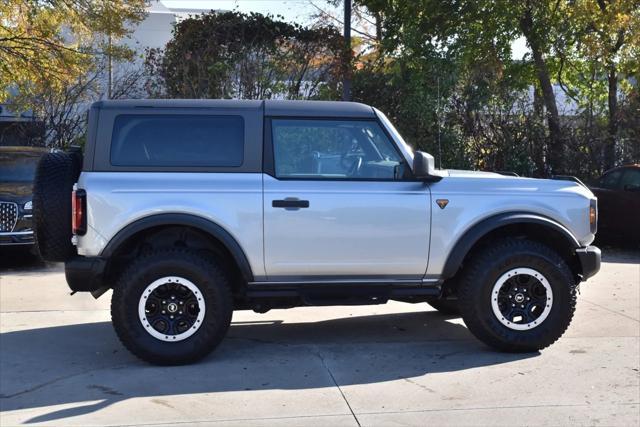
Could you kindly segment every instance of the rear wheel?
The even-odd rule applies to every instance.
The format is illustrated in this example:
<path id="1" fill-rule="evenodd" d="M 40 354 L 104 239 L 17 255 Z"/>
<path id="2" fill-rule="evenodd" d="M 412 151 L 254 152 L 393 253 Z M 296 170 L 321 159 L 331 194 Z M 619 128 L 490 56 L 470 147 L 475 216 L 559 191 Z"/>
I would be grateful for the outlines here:
<path id="1" fill-rule="evenodd" d="M 551 249 L 537 242 L 513 239 L 498 240 L 470 261 L 462 274 L 458 295 L 461 313 L 467 327 L 475 336 L 490 346 L 504 351 L 525 352 L 542 349 L 552 344 L 566 331 L 574 314 L 576 302 L 576 286 L 574 278 L 565 261 Z"/>
<path id="2" fill-rule="evenodd" d="M 151 363 L 165 365 L 175 365 L 193 362 L 209 354 L 220 342 L 226 333 L 231 321 L 233 302 L 228 278 L 216 264 L 197 253 L 186 249 L 173 249 L 153 252 L 137 260 L 123 273 L 114 290 L 111 307 L 112 318 L 115 330 L 122 343 L 135 355 Z"/>

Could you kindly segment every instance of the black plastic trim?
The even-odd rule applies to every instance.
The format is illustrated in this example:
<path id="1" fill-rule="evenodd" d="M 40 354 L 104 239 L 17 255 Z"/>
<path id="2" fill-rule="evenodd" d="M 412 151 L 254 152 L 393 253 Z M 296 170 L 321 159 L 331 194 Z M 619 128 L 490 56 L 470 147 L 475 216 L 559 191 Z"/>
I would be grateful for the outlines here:
<path id="1" fill-rule="evenodd" d="M 133 235 L 147 229 L 158 226 L 167 225 L 180 225 L 193 227 L 209 234 L 222 242 L 232 255 L 238 266 L 242 274 L 244 279 L 248 282 L 253 280 L 253 274 L 247 258 L 241 247 L 235 239 L 223 228 L 217 224 L 207 219 L 197 216 L 188 214 L 168 213 L 146 217 L 128 225 L 116 234 L 107 245 L 100 255 L 104 258 L 108 258 L 123 244 Z"/>
<path id="2" fill-rule="evenodd" d="M 472 247 L 477 242 L 488 233 L 496 229 L 507 225 L 520 223 L 539 224 L 550 228 L 562 234 L 566 239 L 569 244 L 575 249 L 579 248 L 580 244 L 572 234 L 563 226 L 557 222 L 549 218 L 536 214 L 521 212 L 499 214 L 485 219 L 477 223 L 467 230 L 463 236 L 458 240 L 448 257 L 443 270 L 442 279 L 447 279 L 455 275 L 467 254 Z"/>
<path id="3" fill-rule="evenodd" d="M 320 284 L 306 283 L 273 284 L 263 283 L 250 283 L 247 287 L 247 297 L 252 298 L 287 297 L 300 297 L 307 301 L 307 305 L 344 305 L 346 301 L 355 297 L 361 297 L 360 304 L 370 304 L 375 303 L 372 297 L 381 298 L 379 302 L 383 302 L 390 298 L 402 296 L 439 296 L 441 292 L 441 287 L 435 284 L 425 285 L 418 282 L 402 284 L 384 283 L 369 283 L 365 282 L 359 283 L 345 282 L 343 283 Z M 319 299 L 325 301 L 320 303 Z"/>
<path id="4" fill-rule="evenodd" d="M 65 262 L 65 275 L 67 283 L 70 289 L 75 292 L 93 292 L 103 288 L 103 274 L 106 267 L 106 260 L 99 257 L 90 257 L 76 256 Z"/>
<path id="5" fill-rule="evenodd" d="M 594 246 L 586 246 L 588 247 L 578 248 L 575 252 L 580 262 L 582 273 L 582 280 L 586 280 L 591 277 L 595 275 L 600 269 L 601 265 L 601 251 L 598 247 Z"/>
<path id="6" fill-rule="evenodd" d="M 309 208 L 309 200 L 289 200 L 286 199 L 282 200 L 272 200 L 272 207 L 277 208 L 286 208 L 284 209 L 293 208 Z"/>

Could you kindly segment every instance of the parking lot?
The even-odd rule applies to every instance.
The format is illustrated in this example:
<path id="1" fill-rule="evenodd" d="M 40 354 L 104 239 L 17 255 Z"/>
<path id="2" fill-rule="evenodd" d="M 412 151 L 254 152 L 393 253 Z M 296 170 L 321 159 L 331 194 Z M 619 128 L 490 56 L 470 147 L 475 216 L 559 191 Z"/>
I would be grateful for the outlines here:
<path id="1" fill-rule="evenodd" d="M 442 316 L 424 304 L 413 305 L 395 302 L 379 306 L 302 308 L 265 313 L 235 312 L 229 335 L 217 351 L 196 365 L 166 368 L 151 366 L 134 358 L 119 343 L 111 327 L 109 311 L 110 293 L 97 300 L 86 294 L 69 295 L 61 266 L 21 261 L 5 251 L 0 256 L 0 424 L 47 423 L 59 425 L 413 425 L 569 425 L 638 425 L 640 418 L 640 253 L 606 249 L 601 273 L 581 286 L 578 308 L 571 327 L 559 342 L 538 354 L 507 354 L 494 352 L 472 337 L 460 319 Z"/>

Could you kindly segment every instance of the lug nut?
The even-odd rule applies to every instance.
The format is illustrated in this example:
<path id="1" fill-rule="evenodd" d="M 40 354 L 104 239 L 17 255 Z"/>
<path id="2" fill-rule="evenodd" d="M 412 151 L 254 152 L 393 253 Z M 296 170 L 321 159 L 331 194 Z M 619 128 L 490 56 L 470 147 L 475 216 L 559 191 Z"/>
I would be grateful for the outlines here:
<path id="1" fill-rule="evenodd" d="M 163 299 L 162 304 L 166 304 L 166 301 L 164 300 Z"/>
<path id="2" fill-rule="evenodd" d="M 164 310 L 163 309 L 162 314 L 166 314 L 166 311 Z"/>
<path id="3" fill-rule="evenodd" d="M 183 301 L 179 301 L 180 306 L 181 305 L 185 303 Z"/>
<path id="4" fill-rule="evenodd" d="M 510 300 L 512 297 L 512 295 L 509 295 Z"/>
<path id="5" fill-rule="evenodd" d="M 172 300 L 175 300 L 175 296 L 173 294 L 171 297 Z"/>
<path id="6" fill-rule="evenodd" d="M 529 301 L 530 299 L 530 297 L 527 297 L 526 300 Z"/>
<path id="7" fill-rule="evenodd" d="M 183 314 L 183 312 L 181 311 L 179 311 L 179 314 Z"/>
<path id="8" fill-rule="evenodd" d="M 173 319 L 175 317 L 172 315 L 170 315 L 170 319 Z"/>
<path id="9" fill-rule="evenodd" d="M 512 304 L 512 307 L 515 307 L 515 304 Z"/>
<path id="10" fill-rule="evenodd" d="M 524 308 L 524 305 L 521 305 L 521 308 Z"/>

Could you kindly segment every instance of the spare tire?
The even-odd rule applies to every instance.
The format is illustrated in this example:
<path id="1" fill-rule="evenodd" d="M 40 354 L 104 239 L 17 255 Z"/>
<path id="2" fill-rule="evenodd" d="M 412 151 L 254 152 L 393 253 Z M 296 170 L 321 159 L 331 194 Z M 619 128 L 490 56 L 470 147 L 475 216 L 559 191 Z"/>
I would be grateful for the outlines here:
<path id="1" fill-rule="evenodd" d="M 81 162 L 72 155 L 62 152 L 53 152 L 45 154 L 40 160 L 36 172 L 33 191 L 33 219 L 36 244 L 41 257 L 46 261 L 61 262 L 66 261 L 77 252 L 71 242 L 72 233 L 71 226 L 71 197 L 73 186 L 80 174 Z"/>

